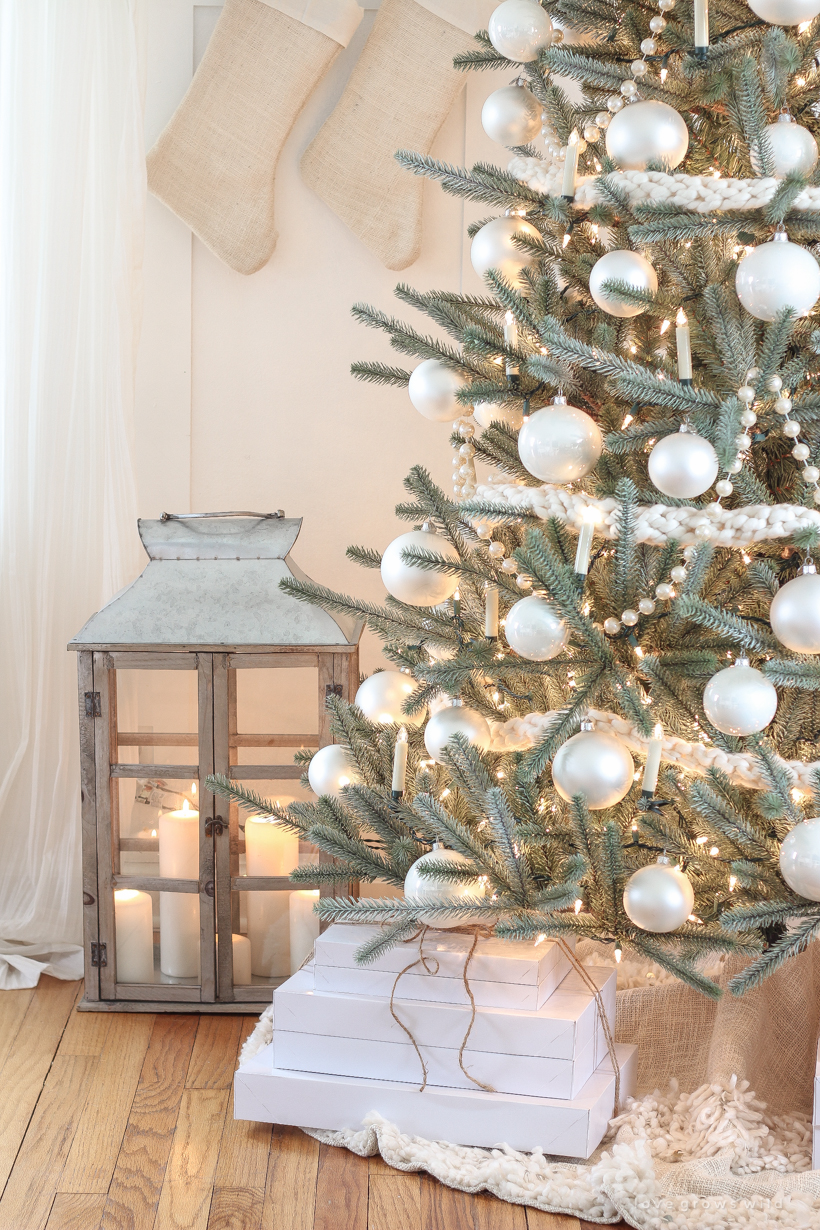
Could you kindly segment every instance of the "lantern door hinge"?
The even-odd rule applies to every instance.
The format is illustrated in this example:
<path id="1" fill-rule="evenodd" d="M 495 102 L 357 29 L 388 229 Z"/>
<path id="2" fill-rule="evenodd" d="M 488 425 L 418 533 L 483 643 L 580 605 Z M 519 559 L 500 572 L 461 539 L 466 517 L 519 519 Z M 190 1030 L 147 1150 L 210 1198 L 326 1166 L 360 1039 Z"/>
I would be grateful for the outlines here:
<path id="1" fill-rule="evenodd" d="M 85 717 L 101 717 L 101 700 L 99 691 L 88 691 L 84 693 L 85 707 Z"/>
<path id="2" fill-rule="evenodd" d="M 91 942 L 91 966 L 96 968 L 107 966 L 107 946 L 105 942 Z"/>
<path id="3" fill-rule="evenodd" d="M 326 684 L 326 698 L 332 695 L 341 698 L 343 694 L 343 689 L 341 684 Z"/>

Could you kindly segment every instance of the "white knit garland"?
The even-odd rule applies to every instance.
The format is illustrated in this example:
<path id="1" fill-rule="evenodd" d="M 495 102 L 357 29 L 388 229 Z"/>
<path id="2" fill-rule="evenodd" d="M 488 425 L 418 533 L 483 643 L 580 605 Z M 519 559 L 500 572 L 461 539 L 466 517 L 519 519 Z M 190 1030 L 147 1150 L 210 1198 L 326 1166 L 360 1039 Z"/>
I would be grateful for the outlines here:
<path id="1" fill-rule="evenodd" d="M 718 546 L 741 549 L 765 540 L 790 538 L 801 529 L 820 528 L 820 511 L 790 504 L 752 505 L 732 509 L 713 503 L 703 508 L 673 507 L 657 504 L 639 507 L 636 517 L 636 541 L 663 546 L 670 538 L 685 545 L 704 541 L 697 531 L 699 526 L 709 527 L 708 540 Z M 577 530 L 594 508 L 600 520 L 595 532 L 608 539 L 617 539 L 621 503 L 614 497 L 598 498 L 560 486 L 544 485 L 537 487 L 524 486 L 491 476 L 488 482 L 479 486 L 471 499 L 497 504 L 547 520 L 554 516 Z M 474 518 L 473 525 L 494 523 L 492 517 Z"/>
<path id="2" fill-rule="evenodd" d="M 782 181 L 772 177 L 745 179 L 727 179 L 711 176 L 672 175 L 656 171 L 621 171 L 609 173 L 607 180 L 627 197 L 632 207 L 648 204 L 673 204 L 681 208 L 705 214 L 726 210 L 747 210 L 761 208 L 771 200 Z M 562 161 L 549 162 L 530 157 L 515 157 L 508 165 L 509 173 L 532 189 L 549 196 L 561 196 L 563 169 Z M 573 205 L 586 210 L 603 199 L 596 186 L 597 176 L 579 176 Z M 795 210 L 807 211 L 820 209 L 820 186 L 810 186 L 801 190 L 790 207 Z"/>

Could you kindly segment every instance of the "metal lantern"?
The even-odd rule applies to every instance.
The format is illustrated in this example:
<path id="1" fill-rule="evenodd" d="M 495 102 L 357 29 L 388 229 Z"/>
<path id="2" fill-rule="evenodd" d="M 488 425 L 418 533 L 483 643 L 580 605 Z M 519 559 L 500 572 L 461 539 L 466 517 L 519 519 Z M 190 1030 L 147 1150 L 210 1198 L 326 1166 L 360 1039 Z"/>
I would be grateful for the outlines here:
<path id="1" fill-rule="evenodd" d="M 317 748 L 331 742 L 326 700 L 332 693 L 352 702 L 358 686 L 358 645 L 363 623 L 331 615 L 280 590 L 280 579 L 305 577 L 289 556 L 303 522 L 274 514 L 233 513 L 174 515 L 139 522 L 139 532 L 150 562 L 138 578 L 92 617 L 68 646 L 78 654 L 83 856 L 85 993 L 80 1006 L 88 1010 L 257 1012 L 271 1001 L 272 988 L 291 973 L 281 940 L 295 906 L 303 941 L 313 902 L 290 899 L 320 886 L 290 882 L 287 874 L 239 874 L 254 869 L 237 808 L 207 791 L 204 780 L 215 773 L 251 783 L 299 779 L 304 769 L 294 764 L 240 764 L 240 748 Z M 263 670 L 274 695 L 281 670 L 296 667 L 316 670 L 316 731 L 302 734 L 241 733 L 238 722 L 237 681 L 238 673 Z M 174 733 L 120 730 L 117 713 L 118 671 L 195 671 L 197 730 Z M 155 826 L 135 835 L 120 834 L 120 783 L 136 778 L 138 803 L 148 803 Z M 240 935 L 240 892 L 259 939 L 275 956 L 253 954 L 263 973 L 251 974 L 249 937 Z M 190 763 L 145 764 L 157 748 L 191 747 Z M 280 824 L 254 827 L 256 850 L 286 838 Z M 329 886 L 320 891 L 355 891 L 356 885 Z"/>

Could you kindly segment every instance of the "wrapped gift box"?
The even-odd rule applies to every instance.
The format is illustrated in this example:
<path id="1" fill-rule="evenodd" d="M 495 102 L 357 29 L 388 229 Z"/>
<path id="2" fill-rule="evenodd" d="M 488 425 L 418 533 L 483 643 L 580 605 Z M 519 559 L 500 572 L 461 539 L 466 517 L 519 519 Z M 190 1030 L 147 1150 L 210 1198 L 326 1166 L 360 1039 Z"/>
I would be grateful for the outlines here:
<path id="1" fill-rule="evenodd" d="M 479 938 L 467 972 L 475 1002 L 479 1006 L 538 1010 L 571 970 L 570 962 L 561 946 L 548 940 L 542 943 L 505 941 L 492 938 Z M 380 928 L 360 925 L 335 924 L 316 940 L 315 952 L 315 990 L 327 992 L 339 992 L 361 996 L 390 997 L 398 974 L 418 956 L 418 942 L 397 945 L 366 966 L 357 965 L 354 954 Z M 428 930 L 424 944 L 424 954 L 431 972 L 419 964 L 400 978 L 393 999 L 469 1005 L 463 978 L 464 966 L 473 941 L 470 935 Z"/>
<path id="2" fill-rule="evenodd" d="M 556 1099 L 427 1086 L 423 1093 L 412 1085 L 378 1080 L 289 1071 L 274 1068 L 272 1043 L 237 1071 L 235 1079 L 235 1118 L 332 1130 L 360 1129 L 367 1115 L 376 1112 L 407 1134 L 464 1145 L 491 1147 L 505 1143 L 518 1150 L 529 1151 L 539 1147 L 549 1154 L 586 1160 L 601 1141 L 614 1110 L 615 1081 L 608 1055 L 574 1099 Z M 621 1076 L 621 1103 L 635 1091 L 637 1047 L 618 1045 L 616 1049 Z"/>

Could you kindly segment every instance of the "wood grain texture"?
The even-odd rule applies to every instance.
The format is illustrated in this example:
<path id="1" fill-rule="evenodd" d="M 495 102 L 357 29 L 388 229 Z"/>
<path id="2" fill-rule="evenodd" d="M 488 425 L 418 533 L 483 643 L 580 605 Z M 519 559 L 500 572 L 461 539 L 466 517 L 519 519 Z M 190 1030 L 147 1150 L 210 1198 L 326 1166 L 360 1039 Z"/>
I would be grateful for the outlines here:
<path id="1" fill-rule="evenodd" d="M 314 1223 L 315 1199 L 320 1144 L 295 1128 L 275 1126 L 272 1138 L 263 1215 L 264 1230 L 312 1230 Z"/>
<path id="2" fill-rule="evenodd" d="M 178 1015 L 156 1018 L 102 1217 L 102 1230 L 152 1230 L 175 1130 L 178 1112 L 199 1021 L 195 1018 Z M 116 1018 L 116 1028 L 121 1018 Z"/>
<path id="3" fill-rule="evenodd" d="M 116 1029 L 109 1031 L 61 1179 L 58 1190 L 63 1192 L 107 1194 L 109 1188 L 151 1036 L 154 1020 L 152 1016 L 135 1014 L 119 1018 Z"/>
<path id="4" fill-rule="evenodd" d="M 23 1020 L 28 1010 L 34 993 L 33 989 L 3 991 L 0 995 L 0 1071 L 17 1036 Z"/>
<path id="5" fill-rule="evenodd" d="M 345 1149 L 327 1145 L 320 1145 L 315 1201 L 314 1230 L 337 1230 L 340 1224 L 347 1230 L 367 1230 L 368 1206 L 368 1159 L 359 1157 Z"/>
<path id="6" fill-rule="evenodd" d="M 106 1198 L 102 1194 L 56 1193 L 45 1230 L 98 1230 L 104 1204 Z"/>
<path id="7" fill-rule="evenodd" d="M 589 1223 L 579 1223 L 578 1218 L 528 1208 L 526 1212 L 528 1230 L 579 1230 L 581 1225 L 588 1227 Z"/>
<path id="8" fill-rule="evenodd" d="M 7 1180 L 41 1092 L 73 1004 L 79 992 L 79 984 L 43 976 L 8 1049 L 0 1075 L 0 1191 Z"/>
<path id="9" fill-rule="evenodd" d="M 241 1018 L 233 1015 L 221 1016 L 205 1015 L 199 1018 L 199 1026 L 186 1080 L 186 1089 L 229 1089 L 232 1084 L 241 1029 Z"/>
<path id="10" fill-rule="evenodd" d="M 369 1181 L 368 1230 L 424 1230 L 421 1211 L 421 1180 L 419 1175 L 407 1175 L 394 1171 L 389 1175 L 371 1173 Z"/>
<path id="11" fill-rule="evenodd" d="M 207 1230 L 216 1167 L 229 1093 L 228 1089 L 186 1089 L 182 1095 L 173 1142 L 158 1205 L 156 1225 L 164 1230 Z"/>
<path id="12" fill-rule="evenodd" d="M 426 1230 L 527 1230 L 526 1211 L 522 1206 L 505 1203 L 486 1193 L 470 1194 L 449 1189 L 426 1175 L 421 1179 L 421 1198 L 422 1224 Z"/>
<path id="13" fill-rule="evenodd" d="M 62 1056 L 77 1055 L 100 1056 L 106 1043 L 111 1025 L 111 1017 L 105 1013 L 91 1012 L 80 1012 L 73 1010 L 69 1017 L 59 1045 L 59 1051 Z"/>
<path id="14" fill-rule="evenodd" d="M 264 1188 L 220 1187 L 216 1186 L 213 1191 L 207 1226 L 208 1230 L 257 1230 L 261 1227 L 264 1204 Z"/>

